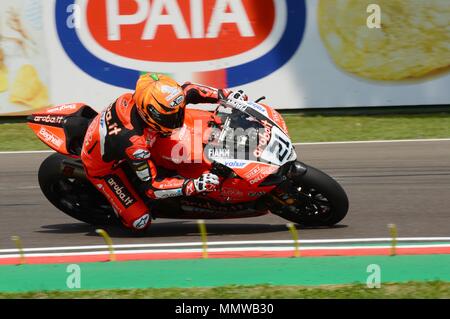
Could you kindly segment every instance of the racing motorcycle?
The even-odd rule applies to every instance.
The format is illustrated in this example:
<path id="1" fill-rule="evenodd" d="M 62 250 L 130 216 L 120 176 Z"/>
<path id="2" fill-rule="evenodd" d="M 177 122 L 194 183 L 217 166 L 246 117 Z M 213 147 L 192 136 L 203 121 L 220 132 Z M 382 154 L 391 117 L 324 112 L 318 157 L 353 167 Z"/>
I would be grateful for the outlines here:
<path id="1" fill-rule="evenodd" d="M 151 148 L 152 159 L 158 169 L 188 178 L 194 178 L 209 170 L 221 178 L 220 190 L 189 197 L 170 197 L 152 201 L 145 196 L 141 181 L 125 162 L 121 163 L 128 176 L 149 207 L 153 218 L 196 219 L 222 219 L 254 217 L 272 213 L 292 222 L 305 226 L 332 226 L 341 221 L 347 214 L 349 203 L 344 189 L 332 178 L 325 173 L 298 160 L 295 148 L 290 139 L 285 121 L 275 109 L 261 102 L 264 96 L 254 102 L 231 98 L 220 101 L 214 111 L 186 108 L 184 125 L 169 137 L 159 137 Z M 59 105 L 31 115 L 27 119 L 29 126 L 42 141 L 56 152 L 46 158 L 40 166 L 38 174 L 39 185 L 46 198 L 58 209 L 77 220 L 95 225 L 120 225 L 119 219 L 108 201 L 87 179 L 80 158 L 81 150 L 89 124 L 97 114 L 95 110 L 81 103 Z"/>

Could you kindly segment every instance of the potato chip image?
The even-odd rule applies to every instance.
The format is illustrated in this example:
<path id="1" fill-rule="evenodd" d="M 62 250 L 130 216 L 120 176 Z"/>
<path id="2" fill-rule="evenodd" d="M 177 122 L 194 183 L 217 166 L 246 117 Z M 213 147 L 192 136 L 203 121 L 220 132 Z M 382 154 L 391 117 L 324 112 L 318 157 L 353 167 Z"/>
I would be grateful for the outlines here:
<path id="1" fill-rule="evenodd" d="M 449 69 L 450 65 L 450 0 L 320 0 L 318 11 L 319 30 L 323 41 L 330 55 L 336 64 L 347 71 L 366 78 L 378 80 L 400 80 L 410 78 L 417 78 L 437 72 Z M 367 12 L 368 5 L 377 3 L 381 9 L 381 28 L 368 28 L 367 19 L 372 14 Z"/>
<path id="2" fill-rule="evenodd" d="M 4 56 L 3 51 L 0 47 L 0 93 L 6 91 L 8 88 L 8 71 L 5 64 L 4 63 Z"/>
<path id="3" fill-rule="evenodd" d="M 10 102 L 17 103 L 27 105 L 33 108 L 39 108 L 44 107 L 49 105 L 48 92 L 46 86 L 42 83 L 36 70 L 32 65 L 27 64 L 22 66 L 21 67 L 12 86 L 10 96 Z"/>
<path id="4" fill-rule="evenodd" d="M 8 72 L 6 67 L 0 65 L 0 93 L 6 91 L 8 88 Z"/>

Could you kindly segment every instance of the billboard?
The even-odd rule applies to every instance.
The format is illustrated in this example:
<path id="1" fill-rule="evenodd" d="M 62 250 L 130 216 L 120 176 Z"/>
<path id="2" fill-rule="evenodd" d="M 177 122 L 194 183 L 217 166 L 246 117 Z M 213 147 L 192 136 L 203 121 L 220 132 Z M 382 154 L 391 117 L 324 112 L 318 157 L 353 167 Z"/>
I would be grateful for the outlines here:
<path id="1" fill-rule="evenodd" d="M 42 10 L 42 4 L 40 0 L 20 0 L 16 1 L 0 1 L 0 114 L 8 114 L 12 113 L 23 114 L 50 105 L 49 96 L 49 77 L 46 44 L 44 33 Z"/>
<path id="2" fill-rule="evenodd" d="M 51 103 L 85 102 L 99 111 L 121 94 L 133 90 L 137 78 L 143 72 L 160 72 L 170 75 L 180 82 L 191 81 L 217 87 L 243 88 L 250 97 L 268 96 L 268 103 L 279 109 L 374 106 L 450 104 L 450 38 L 448 18 L 450 14 L 450 0 L 377 0 L 375 5 L 371 0 L 116 0 L 50 0 L 41 2 L 46 39 L 45 46 L 49 62 L 43 62 L 42 84 L 50 79 L 49 94 Z"/>

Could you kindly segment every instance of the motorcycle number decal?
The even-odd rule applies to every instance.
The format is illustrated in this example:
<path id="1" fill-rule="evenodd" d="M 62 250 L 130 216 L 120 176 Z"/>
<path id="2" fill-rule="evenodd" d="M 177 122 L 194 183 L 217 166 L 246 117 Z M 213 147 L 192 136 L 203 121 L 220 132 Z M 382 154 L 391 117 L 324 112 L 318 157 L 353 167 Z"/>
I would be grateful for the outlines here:
<path id="1" fill-rule="evenodd" d="M 270 152 L 276 154 L 280 162 L 283 162 L 286 158 L 289 153 L 290 149 L 290 142 L 279 135 L 278 134 L 274 134 L 274 141 L 269 147 Z"/>
<path id="2" fill-rule="evenodd" d="M 272 129 L 272 132 L 270 140 L 267 146 L 263 152 L 261 156 L 261 160 L 267 161 L 276 165 L 282 165 L 286 163 L 292 156 L 292 144 L 288 137 L 277 127 L 274 126 Z"/>

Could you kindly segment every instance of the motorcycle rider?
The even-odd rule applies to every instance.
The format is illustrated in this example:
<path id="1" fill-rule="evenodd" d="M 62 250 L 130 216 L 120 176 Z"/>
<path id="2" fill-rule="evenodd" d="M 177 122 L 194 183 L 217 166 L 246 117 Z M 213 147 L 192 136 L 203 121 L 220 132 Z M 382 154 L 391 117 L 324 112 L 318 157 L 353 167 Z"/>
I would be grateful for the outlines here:
<path id="1" fill-rule="evenodd" d="M 135 92 L 123 94 L 93 120 L 88 129 L 83 145 L 81 157 L 88 178 L 105 196 L 125 226 L 137 231 L 145 230 L 151 223 L 151 212 L 134 188 L 120 164 L 126 161 L 133 169 L 141 181 L 145 183 L 147 196 L 153 199 L 157 199 L 176 196 L 189 196 L 216 190 L 219 184 L 218 176 L 209 172 L 205 172 L 196 179 L 187 179 L 179 177 L 162 177 L 157 175 L 157 169 L 151 159 L 151 147 L 159 137 L 166 137 L 171 135 L 172 131 L 182 126 L 184 118 L 186 104 L 209 103 L 217 103 L 219 99 L 226 99 L 232 92 L 226 89 L 218 89 L 188 82 L 181 85 L 167 75 L 148 73 L 139 78 L 136 84 Z"/>

